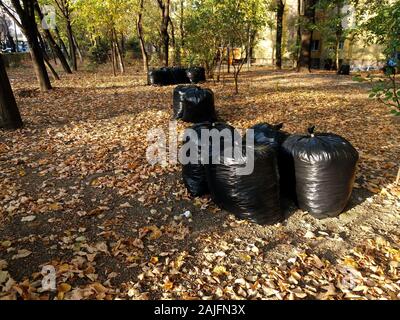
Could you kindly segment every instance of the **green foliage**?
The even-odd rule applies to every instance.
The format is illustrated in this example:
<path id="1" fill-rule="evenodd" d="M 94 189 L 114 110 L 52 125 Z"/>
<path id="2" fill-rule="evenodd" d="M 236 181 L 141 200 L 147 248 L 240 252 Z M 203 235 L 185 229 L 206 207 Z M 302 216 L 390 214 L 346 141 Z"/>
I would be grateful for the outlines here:
<path id="1" fill-rule="evenodd" d="M 387 1 L 380 1 L 379 5 L 374 6 L 372 0 L 372 5 L 365 3 L 365 11 L 361 14 L 367 17 L 361 25 L 361 30 L 367 34 L 367 39 L 371 42 L 379 44 L 384 47 L 384 51 L 388 59 L 393 66 L 386 66 L 386 70 L 384 74 L 384 78 L 377 81 L 370 77 L 373 84 L 369 97 L 373 99 L 376 99 L 385 105 L 390 108 L 390 112 L 396 116 L 400 116 L 400 86 L 398 82 L 396 67 L 400 65 L 397 53 L 400 49 L 400 2 L 398 1 L 391 3 Z M 371 7 L 375 10 L 371 13 Z M 370 13 L 371 18 L 367 18 Z"/>
<path id="2" fill-rule="evenodd" d="M 108 52 L 110 49 L 109 41 L 101 38 L 96 43 L 96 44 L 89 49 L 89 55 L 91 63 L 96 64 L 103 64 L 107 62 L 108 58 Z"/>

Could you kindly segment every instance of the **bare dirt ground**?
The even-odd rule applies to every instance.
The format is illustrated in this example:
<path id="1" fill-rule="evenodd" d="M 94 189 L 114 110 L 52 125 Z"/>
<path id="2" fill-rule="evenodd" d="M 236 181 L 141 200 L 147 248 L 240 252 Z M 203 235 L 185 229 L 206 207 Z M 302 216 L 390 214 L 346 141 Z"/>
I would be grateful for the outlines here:
<path id="1" fill-rule="evenodd" d="M 158 126 L 167 131 L 172 112 L 171 105 L 173 87 L 150 87 L 144 85 L 143 75 L 131 67 L 125 76 L 112 77 L 108 69 L 91 72 L 81 71 L 54 83 L 55 89 L 48 93 L 39 93 L 31 68 L 10 69 L 11 81 L 26 127 L 15 132 L 0 131 L 0 299 L 259 299 L 400 299 L 400 188 L 394 184 L 400 157 L 399 121 L 393 118 L 383 106 L 368 98 L 367 85 L 354 82 L 350 77 L 321 72 L 305 74 L 257 69 L 242 74 L 239 96 L 233 95 L 233 84 L 227 76 L 224 83 L 205 83 L 215 93 L 218 116 L 237 128 L 245 129 L 259 122 L 285 122 L 285 131 L 304 132 L 309 125 L 316 125 L 318 131 L 330 131 L 343 136 L 353 143 L 361 155 L 354 192 L 347 209 L 339 218 L 319 221 L 288 204 L 285 209 L 286 221 L 274 226 L 261 226 L 241 221 L 215 207 L 208 198 L 190 199 L 181 181 L 180 166 L 151 166 L 146 162 L 147 131 Z M 56 272 L 57 290 L 42 291 L 43 266 L 53 266 Z M 178 128 L 181 133 L 188 124 L 178 123 Z M 181 215 L 186 211 L 191 211 L 191 219 Z"/>

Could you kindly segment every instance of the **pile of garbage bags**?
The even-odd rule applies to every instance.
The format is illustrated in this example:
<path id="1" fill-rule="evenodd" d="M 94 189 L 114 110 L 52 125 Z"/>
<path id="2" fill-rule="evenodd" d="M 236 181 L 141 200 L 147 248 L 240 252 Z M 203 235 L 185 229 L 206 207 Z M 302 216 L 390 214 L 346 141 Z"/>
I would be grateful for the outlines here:
<path id="1" fill-rule="evenodd" d="M 216 116 L 214 100 L 214 94 L 210 89 L 204 88 L 194 85 L 184 86 L 186 85 L 178 85 L 173 92 L 173 118 L 177 120 L 180 119 L 185 122 L 198 123 L 209 121 L 212 122 L 216 121 Z"/>
<path id="2" fill-rule="evenodd" d="M 243 137 L 231 126 L 224 123 L 205 122 L 197 124 L 187 129 L 182 150 L 188 155 L 193 155 L 187 163 L 183 163 L 183 182 L 192 196 L 203 196 L 209 194 L 216 204 L 241 219 L 246 219 L 259 224 L 273 224 L 283 220 L 280 197 L 289 198 L 295 202 L 299 208 L 318 218 L 336 217 L 345 209 L 352 192 L 359 155 L 353 146 L 345 139 L 333 133 L 316 133 L 314 127 L 308 129 L 308 133 L 291 135 L 282 130 L 283 124 L 273 125 L 263 123 L 250 128 Z M 222 133 L 218 136 L 212 135 L 212 131 Z"/>
<path id="3" fill-rule="evenodd" d="M 163 68 L 151 70 L 148 74 L 148 83 L 151 85 L 165 86 L 169 85 L 182 84 L 195 84 L 206 81 L 206 76 L 204 67 L 195 67 L 186 69 L 179 67 L 163 67 Z"/>

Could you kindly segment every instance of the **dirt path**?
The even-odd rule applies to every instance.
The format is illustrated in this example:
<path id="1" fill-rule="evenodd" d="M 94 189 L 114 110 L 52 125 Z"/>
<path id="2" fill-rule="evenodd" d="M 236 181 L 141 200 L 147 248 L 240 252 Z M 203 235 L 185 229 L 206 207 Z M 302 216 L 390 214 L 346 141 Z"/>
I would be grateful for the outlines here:
<path id="1" fill-rule="evenodd" d="M 15 132 L 0 132 L 0 298 L 100 299 L 129 298 L 137 299 L 172 298 L 184 299 L 235 298 L 295 299 L 310 298 L 400 298 L 400 218 L 400 188 L 393 185 L 400 159 L 399 122 L 393 119 L 384 107 L 368 99 L 366 84 L 353 83 L 350 77 L 324 73 L 300 74 L 259 69 L 243 74 L 240 95 L 234 97 L 232 83 L 206 84 L 215 92 L 218 115 L 236 128 L 245 129 L 259 122 L 284 122 L 287 132 L 303 132 L 312 123 L 321 131 L 332 131 L 350 140 L 361 154 L 356 186 L 349 206 L 338 219 L 317 220 L 288 204 L 285 213 L 287 218 L 282 224 L 264 227 L 236 220 L 226 212 L 221 212 L 207 198 L 190 199 L 181 182 L 179 166 L 151 166 L 146 162 L 147 130 L 158 126 L 167 131 L 171 112 L 172 87 L 156 88 L 144 86 L 141 75 L 130 69 L 127 76 L 112 77 L 102 70 L 97 73 L 80 72 L 71 76 L 65 75 L 52 92 L 45 94 L 36 91 L 34 78 L 23 69 L 11 70 L 12 83 L 26 128 Z M 42 270 L 43 265 L 56 267 L 58 289 L 54 292 L 41 292 Z M 181 217 L 189 209 L 193 218 Z M 179 123 L 181 133 L 187 125 Z"/>

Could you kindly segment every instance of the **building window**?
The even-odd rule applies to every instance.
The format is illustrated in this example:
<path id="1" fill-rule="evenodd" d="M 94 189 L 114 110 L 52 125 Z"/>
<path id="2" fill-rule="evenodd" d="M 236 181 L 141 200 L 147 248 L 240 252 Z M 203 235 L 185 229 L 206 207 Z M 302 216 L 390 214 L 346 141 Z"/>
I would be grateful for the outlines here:
<path id="1" fill-rule="evenodd" d="M 319 45 L 320 41 L 318 40 L 312 40 L 311 43 L 311 51 L 318 51 L 319 49 Z"/>
<path id="2" fill-rule="evenodd" d="M 339 50 L 343 50 L 344 48 L 344 41 L 340 41 L 339 44 Z"/>

